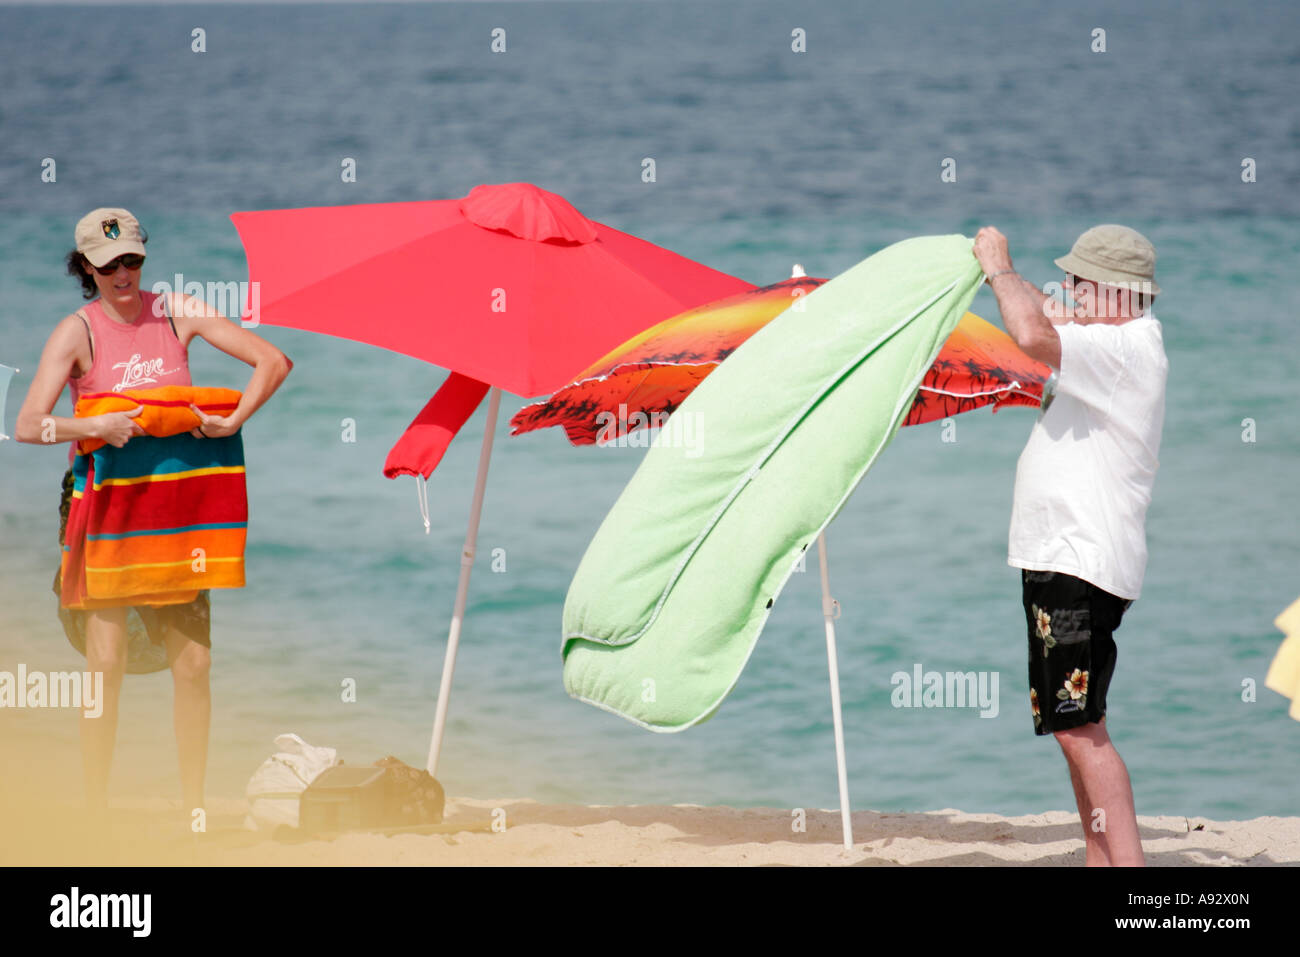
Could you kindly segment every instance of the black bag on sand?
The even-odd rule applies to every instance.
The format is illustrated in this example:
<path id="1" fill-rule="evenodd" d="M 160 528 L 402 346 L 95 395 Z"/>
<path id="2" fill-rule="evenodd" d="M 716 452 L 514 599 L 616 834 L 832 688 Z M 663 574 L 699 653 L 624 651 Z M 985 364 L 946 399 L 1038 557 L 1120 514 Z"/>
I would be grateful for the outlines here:
<path id="1" fill-rule="evenodd" d="M 375 762 L 376 766 L 387 769 L 391 778 L 393 787 L 393 826 L 442 823 L 445 804 L 445 793 L 439 782 L 425 770 L 410 767 L 392 755 Z"/>
<path id="2" fill-rule="evenodd" d="M 299 828 L 304 834 L 356 830 L 398 828 L 441 823 L 445 804 L 445 795 L 440 783 L 426 771 L 414 768 L 391 756 L 379 760 L 372 766 L 337 766 L 326 770 L 315 778 L 300 797 Z"/>

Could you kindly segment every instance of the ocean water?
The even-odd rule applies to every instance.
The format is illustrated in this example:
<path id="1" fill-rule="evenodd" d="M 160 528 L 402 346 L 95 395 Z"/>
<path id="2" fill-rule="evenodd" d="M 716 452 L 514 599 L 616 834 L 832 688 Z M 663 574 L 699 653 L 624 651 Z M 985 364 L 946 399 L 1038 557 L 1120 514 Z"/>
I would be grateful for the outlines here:
<path id="1" fill-rule="evenodd" d="M 480 182 L 530 181 L 564 195 L 587 215 L 759 284 L 787 277 L 792 263 L 831 277 L 893 240 L 996 225 L 1009 236 L 1017 268 L 1039 284 L 1061 278 L 1051 261 L 1095 222 L 1126 222 L 1155 242 L 1170 376 L 1161 464 L 1147 525 L 1150 555 L 1143 595 L 1124 618 L 1108 723 L 1132 776 L 1139 812 L 1235 818 L 1295 814 L 1299 726 L 1262 680 L 1281 639 L 1271 620 L 1300 594 L 1296 490 L 1300 466 L 1296 266 L 1300 245 L 1299 12 L 1291 3 L 1095 3 L 1048 10 L 1031 3 L 865 5 L 842 3 L 592 3 L 0 8 L 0 361 L 23 370 L 9 388 L 8 432 L 51 326 L 81 302 L 62 265 L 76 219 L 95 205 L 127 205 L 152 233 L 143 282 L 245 280 L 243 252 L 227 216 L 235 210 L 459 197 Z M 444 370 L 364 345 L 262 326 L 297 365 L 287 383 L 245 429 L 251 516 L 246 589 L 214 594 L 212 794 L 235 796 L 284 730 L 364 763 L 386 754 L 424 763 L 484 419 L 480 409 L 430 481 L 431 531 L 425 535 L 411 478 L 391 483 L 379 472 L 388 449 L 443 378 Z M 568 583 L 592 534 L 645 453 L 639 448 L 571 448 L 557 431 L 508 438 L 505 422 L 526 397 L 503 397 L 440 775 L 451 793 L 558 801 L 835 807 L 838 803 L 816 562 L 790 580 L 737 687 L 713 721 L 677 735 L 656 735 L 566 697 L 561 683 L 560 616 Z M 857 808 L 1027 813 L 1074 806 L 1058 747 L 1031 731 L 1018 572 L 1004 564 L 1014 469 L 1033 410 L 965 414 L 947 443 L 938 424 L 903 429 L 828 530 L 852 800 Z M 0 442 L 0 670 L 78 667 L 55 618 L 56 504 L 66 451 Z M 167 676 L 127 677 L 113 793 L 178 795 Z M 891 706 L 892 674 L 923 669 L 996 673 L 999 713 Z M 78 726 L 69 712 L 0 711 L 0 746 L 38 745 L 74 775 Z M 195 382 L 243 387 L 248 369 L 199 342 L 190 352 Z M 995 301 L 983 290 L 971 309 L 996 322 Z M 342 158 L 357 160 L 357 182 L 340 181 Z M 489 52 L 495 27 L 506 29 L 507 53 Z M 806 30 L 807 53 L 790 52 L 793 29 Z M 356 420 L 356 443 L 341 442 L 342 419 Z M 1106 53 L 1090 52 L 1094 28 L 1106 30 Z M 943 159 L 956 160 L 957 182 L 940 181 Z M 641 181 L 643 158 L 656 159 L 657 181 Z M 206 31 L 206 53 L 191 51 L 193 29 Z M 41 182 L 45 158 L 56 160 L 57 181 Z M 341 701 L 344 680 L 356 680 L 358 701 Z M 430 264 L 430 303 L 444 277 Z"/>

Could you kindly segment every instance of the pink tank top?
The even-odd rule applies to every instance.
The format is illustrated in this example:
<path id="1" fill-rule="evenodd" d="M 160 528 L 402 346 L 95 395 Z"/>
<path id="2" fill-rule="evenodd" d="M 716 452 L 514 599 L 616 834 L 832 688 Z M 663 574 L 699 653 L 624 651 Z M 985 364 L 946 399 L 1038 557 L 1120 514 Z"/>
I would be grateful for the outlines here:
<path id="1" fill-rule="evenodd" d="M 91 366 L 85 374 L 68 380 L 73 404 L 83 395 L 102 392 L 118 392 L 127 389 L 172 385 L 191 386 L 187 351 L 177 337 L 158 294 L 141 289 L 142 308 L 138 317 L 129 325 L 111 319 L 104 313 L 100 298 L 93 301 L 81 310 L 88 320 L 93 339 L 93 356 Z M 70 451 L 70 462 L 75 455 L 75 442 Z"/>

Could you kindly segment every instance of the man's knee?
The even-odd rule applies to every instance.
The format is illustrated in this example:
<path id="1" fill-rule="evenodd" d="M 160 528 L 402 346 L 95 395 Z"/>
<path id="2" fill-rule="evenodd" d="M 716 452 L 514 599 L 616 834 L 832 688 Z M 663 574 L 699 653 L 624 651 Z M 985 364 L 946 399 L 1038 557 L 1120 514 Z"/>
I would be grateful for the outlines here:
<path id="1" fill-rule="evenodd" d="M 1082 754 L 1091 749 L 1104 744 L 1109 740 L 1104 724 L 1100 722 L 1090 722 L 1077 727 L 1054 732 L 1054 736 L 1068 758 L 1073 758 Z"/>

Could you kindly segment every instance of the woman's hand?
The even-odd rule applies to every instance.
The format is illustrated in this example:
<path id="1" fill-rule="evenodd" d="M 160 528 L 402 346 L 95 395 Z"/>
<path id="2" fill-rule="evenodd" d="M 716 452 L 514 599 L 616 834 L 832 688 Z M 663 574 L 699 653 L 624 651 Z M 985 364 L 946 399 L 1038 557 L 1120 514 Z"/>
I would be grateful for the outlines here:
<path id="1" fill-rule="evenodd" d="M 140 415 L 143 410 L 142 406 L 137 405 L 134 409 L 102 414 L 95 417 L 94 436 L 103 440 L 109 444 L 119 448 L 123 447 L 131 437 L 145 434 L 143 429 L 133 421 L 134 417 Z"/>
<path id="2" fill-rule="evenodd" d="M 242 423 L 238 421 L 234 415 L 228 416 L 216 416 L 208 415 L 192 403 L 190 407 L 200 420 L 200 425 L 191 431 L 191 435 L 200 438 L 218 438 L 225 437 L 235 434 L 240 428 Z"/>

